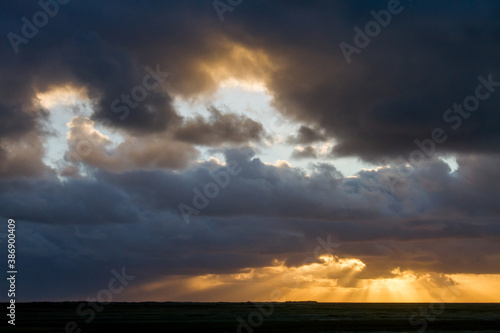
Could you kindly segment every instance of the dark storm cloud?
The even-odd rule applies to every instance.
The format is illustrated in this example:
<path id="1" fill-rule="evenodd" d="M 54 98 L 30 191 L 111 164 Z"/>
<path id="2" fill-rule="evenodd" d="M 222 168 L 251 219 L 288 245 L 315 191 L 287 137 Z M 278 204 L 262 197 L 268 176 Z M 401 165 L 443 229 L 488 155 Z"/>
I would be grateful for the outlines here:
<path id="1" fill-rule="evenodd" d="M 85 284 L 84 290 L 80 290 L 83 281 L 94 274 L 104 281 L 111 268 L 126 266 L 131 271 L 142 272 L 140 283 L 154 281 L 168 275 L 193 275 L 236 272 L 243 268 L 270 265 L 273 259 L 286 260 L 288 265 L 301 265 L 305 253 L 314 251 L 316 237 L 330 234 L 343 244 L 335 253 L 342 257 L 357 257 L 368 265 L 359 278 L 391 277 L 393 268 L 409 269 L 419 272 L 433 271 L 444 273 L 497 273 L 500 231 L 497 206 L 476 193 L 492 191 L 495 183 L 488 182 L 499 162 L 487 156 L 476 156 L 459 161 L 459 170 L 450 175 L 448 165 L 438 160 L 425 163 L 406 179 L 391 168 L 362 171 L 354 178 L 344 178 L 332 165 L 322 163 L 315 166 L 311 176 L 291 167 L 277 167 L 264 164 L 249 151 L 226 150 L 226 161 L 236 161 L 242 169 L 199 216 L 191 216 L 191 224 L 186 224 L 177 209 L 179 202 L 191 203 L 194 188 L 204 191 L 205 184 L 215 181 L 209 173 L 219 174 L 225 167 L 213 161 L 204 163 L 182 172 L 153 171 L 131 172 L 118 174 L 96 171 L 94 180 L 85 179 L 62 182 L 56 179 L 44 181 L 1 181 L 1 211 L 18 220 L 18 228 L 25 239 L 20 240 L 26 261 L 33 264 L 24 269 L 39 269 L 42 262 L 53 271 L 61 272 L 55 280 L 50 276 L 42 281 L 51 289 L 66 280 L 74 281 L 74 288 L 61 289 L 52 297 L 83 297 L 86 290 L 92 290 L 98 282 Z M 28 278 L 23 278 L 35 300 L 50 298 Z M 58 253 L 62 255 L 61 260 L 52 260 Z M 471 190 L 464 194 L 463 186 Z"/>
<path id="2" fill-rule="evenodd" d="M 480 168 L 482 157 L 477 156 L 477 164 L 462 165 L 458 172 L 450 176 L 448 166 L 439 160 L 428 163 L 417 170 L 412 176 L 404 178 L 390 168 L 358 173 L 358 178 L 344 178 L 333 166 L 319 163 L 311 176 L 307 176 L 299 170 L 265 165 L 255 158 L 251 159 L 234 151 L 227 151 L 225 159 L 239 162 L 242 170 L 218 196 L 210 201 L 209 207 L 201 211 L 200 216 L 210 216 L 214 222 L 231 216 L 229 221 L 242 221 L 259 228 L 277 228 L 281 230 L 293 230 L 304 235 L 305 241 L 309 241 L 317 235 L 334 234 L 348 246 L 341 252 L 345 255 L 358 255 L 371 264 L 366 276 L 381 276 L 406 260 L 410 261 L 403 266 L 422 271 L 432 258 L 433 269 L 442 269 L 448 272 L 473 272 L 478 266 L 451 265 L 453 252 L 433 245 L 436 239 L 449 243 L 451 248 L 458 248 L 464 239 L 471 240 L 466 247 L 470 252 L 458 261 L 472 263 L 475 257 L 484 257 L 487 263 L 481 268 L 482 272 L 495 272 L 494 254 L 483 254 L 473 249 L 473 245 L 483 241 L 492 245 L 500 235 L 498 224 L 498 209 L 482 196 L 475 196 L 483 187 L 490 175 L 485 172 L 473 182 L 464 180 L 462 174 L 475 173 L 472 169 Z M 142 198 L 143 206 L 152 211 L 175 211 L 179 202 L 191 203 L 196 188 L 203 192 L 205 185 L 214 181 L 208 171 L 218 172 L 216 165 L 208 165 L 188 171 L 183 175 L 151 175 L 147 173 L 128 174 L 125 181 L 121 176 L 101 174 L 101 180 L 115 185 L 136 198 Z M 397 243 L 397 247 L 386 245 L 391 257 L 384 265 L 375 265 L 382 258 L 372 257 L 374 253 L 365 245 Z M 283 253 L 292 265 L 301 256 L 276 247 L 271 253 Z M 432 257 L 418 256 L 406 248 L 431 252 Z M 265 222 L 271 216 L 274 222 L 267 227 Z M 465 194 L 461 186 L 470 188 L 470 194 Z M 197 221 L 197 216 L 192 216 L 193 221 Z M 154 193 L 145 196 L 141 193 Z"/>
<path id="3" fill-rule="evenodd" d="M 89 90 L 89 94 L 97 103 L 94 116 L 96 120 L 109 119 L 113 125 L 129 130 L 135 134 L 142 134 L 166 130 L 169 123 L 176 120 L 177 116 L 171 104 L 172 99 L 161 87 L 168 73 L 158 64 L 151 64 L 142 66 L 134 62 L 136 58 L 132 52 L 120 48 L 105 40 L 97 32 L 88 34 L 77 34 L 66 48 L 67 52 L 64 56 L 67 65 L 78 79 L 75 83 L 85 86 Z"/>
<path id="4" fill-rule="evenodd" d="M 265 135 L 263 125 L 255 121 L 242 114 L 224 113 L 212 106 L 208 109 L 210 116 L 208 120 L 200 116 L 191 119 L 187 119 L 184 124 L 175 129 L 175 137 L 179 140 L 190 143 L 200 145 L 206 145 L 210 146 L 219 145 L 223 143 L 232 143 L 236 144 L 247 143 L 250 141 L 261 142 Z"/>
<path id="5" fill-rule="evenodd" d="M 229 150 L 226 154 L 226 160 L 236 162 L 242 170 L 238 175 L 232 178 L 227 189 L 221 189 L 219 194 L 203 211 L 203 215 L 216 216 L 233 216 L 249 214 L 263 216 L 279 216 L 313 218 L 329 218 L 375 216 L 381 213 L 375 204 L 376 200 L 382 207 L 384 202 L 392 202 L 392 198 L 383 194 L 373 194 L 372 199 L 359 194 L 359 188 L 353 191 L 350 185 L 344 186 L 335 169 L 330 172 L 320 172 L 309 178 L 301 170 L 284 167 L 276 167 L 264 164 L 259 158 L 250 159 L 244 154 Z M 127 175 L 128 181 L 122 184 L 120 175 L 102 174 L 102 180 L 123 187 L 124 192 L 141 194 L 147 186 L 152 196 L 144 200 L 144 205 L 156 210 L 176 210 L 179 204 L 183 203 L 193 206 L 194 188 L 204 192 L 206 184 L 214 181 L 209 171 L 216 173 L 219 171 L 209 164 L 207 166 L 192 168 L 182 175 L 158 173 L 132 173 Z"/>
<path id="6" fill-rule="evenodd" d="M 400 3 L 404 10 L 385 27 L 348 65 L 338 45 L 342 42 L 354 43 L 355 26 L 362 27 L 372 19 L 370 10 L 379 11 L 387 7 L 387 1 L 369 1 L 364 3 L 280 1 L 271 3 L 259 1 L 247 4 L 221 23 L 212 6 L 191 1 L 111 2 L 86 1 L 70 3 L 60 8 L 60 12 L 15 54 L 7 38 L 2 45 L 2 73 L 12 73 L 16 77 L 2 77 L 2 86 L 18 84 L 15 99 L 32 100 L 35 90 L 44 90 L 54 85 L 71 84 L 86 87 L 95 104 L 94 119 L 110 118 L 112 124 L 136 134 L 163 131 L 180 120 L 172 105 L 171 93 L 191 97 L 215 90 L 218 71 L 240 78 L 259 78 L 265 81 L 277 104 L 285 106 L 285 113 L 297 120 L 314 124 L 336 140 L 334 154 L 359 156 L 369 160 L 379 160 L 386 156 L 406 155 L 416 148 L 413 140 L 429 138 L 434 128 L 443 128 L 449 137 L 439 148 L 443 151 L 461 152 L 472 151 L 496 152 L 500 138 L 496 128 L 500 120 L 500 93 L 494 92 L 455 130 L 451 129 L 459 120 L 456 113 L 443 119 L 444 112 L 474 93 L 480 75 L 487 78 L 490 73 L 494 82 L 500 81 L 497 58 L 500 52 L 499 33 L 499 4 L 491 1 L 474 4 L 465 1 L 453 2 L 453 7 L 434 2 Z M 2 15 L 2 31 L 21 33 L 23 16 L 31 17 L 40 8 L 34 4 L 7 4 Z M 143 84 L 148 68 L 157 69 L 169 73 L 168 89 L 162 85 L 151 91 L 139 102 L 133 100 L 128 104 L 122 95 L 131 95 L 134 88 Z M 305 143 L 321 139 L 323 134 L 311 133 L 309 127 L 302 127 L 296 139 Z M 261 56 L 234 56 L 234 44 Z M 22 129 L 24 125 L 22 116 L 16 123 Z M 110 107 L 118 99 L 120 109 Z M 8 96 L 1 104 L 10 105 Z M 276 30 L 276 16 L 280 24 Z"/>
<path id="7" fill-rule="evenodd" d="M 484 163 L 489 157 L 475 156 L 476 163 L 459 161 L 460 168 L 455 174 L 449 174 L 449 166 L 438 159 L 427 163 L 404 179 L 394 167 L 359 172 L 355 177 L 344 177 L 330 164 L 319 164 L 314 167 L 312 175 L 307 175 L 300 169 L 267 165 L 238 151 L 227 150 L 225 160 L 237 162 L 242 172 L 230 179 L 230 184 L 219 193 L 202 212 L 200 216 L 271 216 L 318 219 L 336 221 L 347 219 L 405 218 L 455 215 L 470 216 L 495 217 L 499 212 L 494 202 L 494 181 L 490 180 L 499 161 L 485 169 Z M 158 212 L 167 211 L 177 212 L 178 205 L 183 202 L 191 205 L 196 188 L 203 193 L 207 184 L 214 181 L 213 177 L 226 168 L 214 162 L 207 162 L 182 172 L 147 171 L 116 174 L 99 171 L 92 172 L 97 180 L 72 180 L 62 183 L 57 181 L 3 182 L 2 209 L 24 220 L 58 224 L 75 223 L 75 220 L 57 214 L 80 210 L 89 216 L 77 218 L 82 223 L 87 220 L 96 223 L 119 223 L 128 213 L 118 213 L 123 208 L 131 209 L 135 207 Z M 97 214 L 108 213 L 98 219 L 92 218 L 92 210 Z M 88 212 L 84 207 L 96 207 Z"/>
<path id="8" fill-rule="evenodd" d="M 458 130 L 450 129 L 461 120 L 443 116 L 455 103 L 462 104 L 467 97 L 474 94 L 481 74 L 486 79 L 491 73 L 494 82 L 500 82 L 500 69 L 496 60 L 500 53 L 499 40 L 499 4 L 492 1 L 476 4 L 464 1 L 453 2 L 453 9 L 446 6 L 452 2 L 435 2 L 425 1 L 417 3 L 400 2 L 405 9 L 364 48 L 360 54 L 355 54 L 351 64 L 347 63 L 338 44 L 344 41 L 352 44 L 355 36 L 354 26 L 364 28 L 365 24 L 373 19 L 369 11 L 387 9 L 387 1 L 369 1 L 361 3 L 325 2 L 309 6 L 304 2 L 286 3 L 287 16 L 279 15 L 282 2 L 249 5 L 241 16 L 233 15 L 226 25 L 244 25 L 247 36 L 262 36 L 270 29 L 275 17 L 280 17 L 280 29 L 265 37 L 250 39 L 254 46 L 262 47 L 280 59 L 280 70 L 269 75 L 269 86 L 278 102 L 290 116 L 314 123 L 326 130 L 338 142 L 333 152 L 338 155 L 354 155 L 370 160 L 379 160 L 384 156 L 406 155 L 416 148 L 414 140 L 429 138 L 434 128 L 443 128 L 450 137 L 439 147 L 441 151 L 468 152 L 476 150 L 493 153 L 498 151 L 499 135 L 495 128 L 500 122 L 500 95 L 498 91 L 493 92 L 486 101 L 481 102 L 478 110 L 465 119 Z M 233 32 L 234 39 L 241 37 Z M 260 19 L 252 21 L 256 15 Z"/>
<path id="9" fill-rule="evenodd" d="M 16 77 L 23 78 L 24 84 L 21 97 L 26 100 L 34 99 L 36 91 L 45 91 L 56 85 L 73 85 L 79 87 L 85 87 L 94 103 L 95 119 L 109 118 L 114 125 L 137 133 L 163 130 L 176 116 L 171 104 L 171 98 L 161 87 L 150 92 L 136 104 L 134 100 L 128 105 L 129 111 L 126 118 L 119 104 L 112 110 L 113 101 L 122 99 L 122 95 L 131 95 L 135 87 L 142 86 L 145 82 L 150 86 L 154 85 L 151 72 L 162 73 L 166 70 L 157 63 L 137 63 L 140 59 L 135 51 L 121 46 L 119 41 L 106 34 L 105 26 L 111 27 L 113 19 L 119 21 L 117 16 L 108 16 L 110 7 L 104 5 L 99 9 L 89 2 L 84 9 L 78 2 L 73 2 L 61 7 L 58 14 L 27 43 L 19 45 L 19 53 L 15 54 L 8 40 L 4 43 L 1 51 L 5 58 L 4 66 L 8 66 L 10 72 L 15 72 L 15 78 L 2 78 L 11 84 L 16 82 Z M 14 5 L 7 5 L 3 14 L 2 31 L 21 34 L 24 22 L 20 20 L 24 16 L 29 17 L 42 9 L 33 3 L 20 8 Z"/>

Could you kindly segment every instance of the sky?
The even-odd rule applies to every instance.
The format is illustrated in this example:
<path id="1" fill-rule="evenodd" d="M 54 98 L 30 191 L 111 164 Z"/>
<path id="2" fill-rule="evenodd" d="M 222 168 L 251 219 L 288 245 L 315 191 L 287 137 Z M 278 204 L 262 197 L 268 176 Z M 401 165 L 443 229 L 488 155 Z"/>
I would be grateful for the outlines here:
<path id="1" fill-rule="evenodd" d="M 20 0 L 2 2 L 0 14 L 0 150 L 0 218 L 4 221 L 0 236 L 3 254 L 7 244 L 7 220 L 16 220 L 17 301 L 77 301 L 101 296 L 117 272 L 129 278 L 124 289 L 112 294 L 113 301 L 289 301 L 360 302 L 500 302 L 500 294 L 500 80 L 500 5 L 497 1 L 427 0 L 351 1 L 240 1 Z"/>

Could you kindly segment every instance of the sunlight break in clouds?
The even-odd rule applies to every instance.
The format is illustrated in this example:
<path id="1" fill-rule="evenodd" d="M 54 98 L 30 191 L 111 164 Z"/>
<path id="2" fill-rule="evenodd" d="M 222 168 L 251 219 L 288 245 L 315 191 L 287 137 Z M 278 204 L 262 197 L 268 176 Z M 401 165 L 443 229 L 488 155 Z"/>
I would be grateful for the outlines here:
<path id="1" fill-rule="evenodd" d="M 442 302 L 473 302 L 500 301 L 500 207 L 500 111 L 500 24 L 500 2 L 459 0 L 427 1 L 216 1 L 227 6 L 223 23 L 210 1 L 87 1 L 44 0 L 36 1 L 7 1 L 2 4 L 0 27 L 5 36 L 15 34 L 27 40 L 17 50 L 7 41 L 0 45 L 0 207 L 3 220 L 16 219 L 19 233 L 19 256 L 25 270 L 19 276 L 19 301 L 81 300 L 103 289 L 112 268 L 126 267 L 138 277 L 117 299 L 125 301 L 309 300 L 339 302 Z M 318 236 L 335 234 L 342 246 L 334 256 L 323 256 L 308 263 L 301 262 Z M 196 202 L 201 208 L 185 223 L 178 206 Z M 359 50 L 348 65 L 339 43 L 347 41 Z M 228 181 L 213 176 L 224 175 L 233 160 L 242 170 Z M 225 189 L 208 192 L 218 184 Z"/>
<path id="2" fill-rule="evenodd" d="M 287 267 L 284 262 L 275 261 L 273 266 L 243 269 L 240 273 L 228 274 L 209 274 L 196 277 L 178 276 L 140 286 L 130 293 L 132 298 L 143 294 L 144 300 L 153 298 L 159 301 L 166 298 L 178 301 L 197 300 L 241 302 L 251 298 L 255 302 L 278 301 L 306 301 L 315 300 L 321 302 L 478 302 L 492 302 L 499 298 L 500 275 L 480 275 L 454 274 L 447 276 L 434 273 L 418 273 L 411 271 L 402 271 L 398 268 L 394 269 L 390 278 L 366 279 L 357 277 L 366 265 L 358 259 L 342 259 L 332 256 L 321 256 L 319 262 L 296 267 Z M 485 293 L 482 287 L 486 286 L 489 291 Z"/>

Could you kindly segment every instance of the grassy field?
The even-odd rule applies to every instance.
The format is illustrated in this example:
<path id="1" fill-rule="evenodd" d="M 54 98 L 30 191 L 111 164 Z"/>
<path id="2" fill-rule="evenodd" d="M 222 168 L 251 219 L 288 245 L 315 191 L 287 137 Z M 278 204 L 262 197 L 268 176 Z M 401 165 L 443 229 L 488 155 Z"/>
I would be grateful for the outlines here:
<path id="1" fill-rule="evenodd" d="M 94 308 L 87 303 L 65 302 L 63 303 L 25 303 L 16 305 L 16 326 L 6 325 L 6 318 L 2 324 L 1 332 L 127 332 L 131 331 L 140 332 L 278 332 L 417 332 L 425 328 L 425 332 L 500 332 L 500 304 L 446 304 L 432 307 L 428 304 L 372 304 L 296 302 L 255 304 L 249 303 L 112 303 Z"/>

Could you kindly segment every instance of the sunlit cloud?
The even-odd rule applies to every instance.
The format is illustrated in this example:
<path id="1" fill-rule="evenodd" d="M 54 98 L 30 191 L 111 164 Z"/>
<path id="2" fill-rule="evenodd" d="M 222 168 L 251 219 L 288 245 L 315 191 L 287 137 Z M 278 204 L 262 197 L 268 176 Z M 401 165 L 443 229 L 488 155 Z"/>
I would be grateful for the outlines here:
<path id="1" fill-rule="evenodd" d="M 67 85 L 67 86 L 56 87 L 44 92 L 39 92 L 36 96 L 40 104 L 46 109 L 50 109 L 56 106 L 70 106 L 87 99 L 87 90 L 83 87 L 75 87 Z"/>

